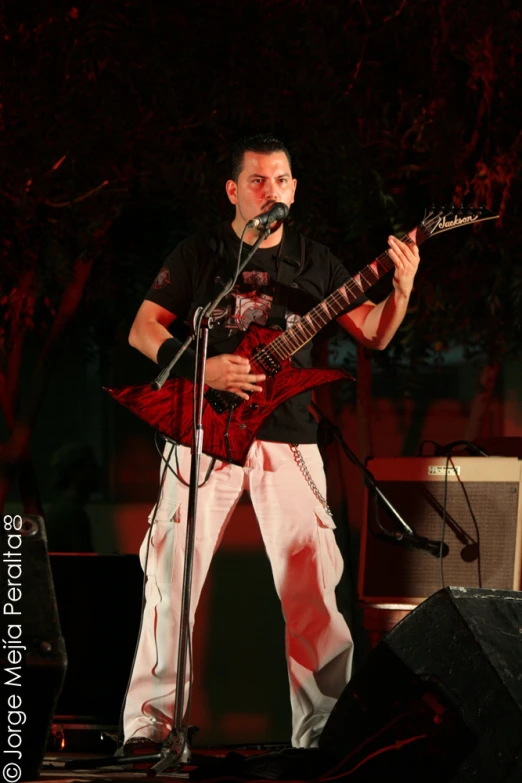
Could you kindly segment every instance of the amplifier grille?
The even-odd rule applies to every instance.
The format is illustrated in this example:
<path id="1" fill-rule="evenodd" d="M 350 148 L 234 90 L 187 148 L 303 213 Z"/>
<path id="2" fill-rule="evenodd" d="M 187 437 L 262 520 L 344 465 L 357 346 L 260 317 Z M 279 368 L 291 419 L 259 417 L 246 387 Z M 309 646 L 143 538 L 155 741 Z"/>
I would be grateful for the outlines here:
<path id="1" fill-rule="evenodd" d="M 495 482 L 465 481 L 465 487 L 478 527 L 478 535 L 462 486 L 457 482 L 447 482 L 447 519 L 444 538 L 449 547 L 449 554 L 442 560 L 445 585 L 507 589 L 517 589 L 515 557 L 519 492 L 519 482 Z M 381 533 L 376 523 L 374 502 L 370 496 L 368 505 L 366 540 L 361 566 L 360 599 L 367 602 L 390 599 L 407 599 L 425 598 L 442 587 L 439 559 L 427 552 L 377 539 L 373 532 Z M 444 498 L 444 480 L 423 483 L 419 481 L 378 481 L 379 486 L 407 523 L 421 536 L 440 541 L 442 530 L 442 506 Z M 399 530 L 391 515 L 380 503 L 379 518 L 385 528 L 395 531 Z M 479 586 L 479 557 L 482 582 Z M 478 541 L 479 547 L 465 544 Z"/>

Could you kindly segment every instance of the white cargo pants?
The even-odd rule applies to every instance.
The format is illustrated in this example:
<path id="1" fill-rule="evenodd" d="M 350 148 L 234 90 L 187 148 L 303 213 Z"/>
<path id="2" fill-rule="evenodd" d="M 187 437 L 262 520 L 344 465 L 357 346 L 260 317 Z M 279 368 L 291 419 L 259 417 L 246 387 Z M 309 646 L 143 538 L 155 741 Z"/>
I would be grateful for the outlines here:
<path id="1" fill-rule="evenodd" d="M 286 624 L 286 653 L 289 676 L 292 717 L 292 746 L 297 747 L 314 747 L 335 702 L 350 678 L 353 649 L 351 633 L 337 608 L 334 590 L 342 574 L 343 562 L 333 534 L 334 523 L 312 491 L 295 460 L 289 444 L 257 440 L 252 444 L 244 468 L 217 461 L 208 483 L 199 490 L 196 524 L 191 609 L 191 631 L 198 602 L 211 561 L 243 490 L 249 491 L 271 567 Z M 188 489 L 167 469 L 150 540 L 147 566 L 146 603 L 141 634 L 124 713 L 125 740 L 138 736 L 162 741 L 170 731 L 173 713 L 185 542 Z M 319 450 L 315 444 L 304 444 L 299 447 L 312 477 L 322 495 L 326 496 L 325 476 Z M 186 481 L 190 472 L 190 450 L 178 446 L 180 473 Z M 200 483 L 205 475 L 210 458 L 202 455 Z M 144 566 L 147 536 L 139 553 Z M 173 454 L 171 466 L 177 468 Z M 167 443 L 165 457 L 171 451 Z"/>

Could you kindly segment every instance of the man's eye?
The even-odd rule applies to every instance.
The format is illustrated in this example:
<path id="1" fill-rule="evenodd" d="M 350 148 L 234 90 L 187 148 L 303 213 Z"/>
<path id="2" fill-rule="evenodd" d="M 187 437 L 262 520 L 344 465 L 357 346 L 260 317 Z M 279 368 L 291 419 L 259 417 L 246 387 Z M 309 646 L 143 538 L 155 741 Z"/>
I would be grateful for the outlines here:
<path id="1" fill-rule="evenodd" d="M 281 178 L 280 181 L 282 184 L 286 184 L 288 182 L 287 178 Z"/>

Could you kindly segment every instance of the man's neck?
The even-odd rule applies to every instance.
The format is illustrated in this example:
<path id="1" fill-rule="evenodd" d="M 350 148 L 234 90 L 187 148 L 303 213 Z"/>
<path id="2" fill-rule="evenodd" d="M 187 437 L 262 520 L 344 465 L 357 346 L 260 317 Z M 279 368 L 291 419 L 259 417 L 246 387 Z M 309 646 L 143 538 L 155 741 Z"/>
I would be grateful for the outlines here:
<path id="1" fill-rule="evenodd" d="M 279 245 L 282 239 L 283 231 L 283 226 L 281 225 L 278 229 L 270 234 L 267 239 L 262 242 L 259 247 L 262 248 L 270 248 Z M 244 242 L 248 245 L 253 245 L 259 237 L 259 232 L 255 229 L 248 229 L 245 233 Z M 231 225 L 236 235 L 240 238 L 245 225 L 243 221 L 235 219 L 231 224 Z"/>

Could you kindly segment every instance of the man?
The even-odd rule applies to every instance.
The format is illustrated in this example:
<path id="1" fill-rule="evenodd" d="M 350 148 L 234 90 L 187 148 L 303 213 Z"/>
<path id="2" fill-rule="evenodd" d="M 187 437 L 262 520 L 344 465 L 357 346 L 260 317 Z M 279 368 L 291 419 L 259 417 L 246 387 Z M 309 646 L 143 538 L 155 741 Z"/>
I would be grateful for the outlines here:
<path id="1" fill-rule="evenodd" d="M 344 568 L 327 506 L 324 470 L 316 442 L 316 426 L 307 409 L 309 392 L 288 399 L 264 421 L 251 447 L 244 467 L 217 461 L 199 493 L 192 592 L 191 622 L 213 554 L 244 488 L 250 492 L 286 621 L 286 645 L 292 713 L 292 746 L 315 747 L 330 712 L 350 677 L 353 644 L 347 625 L 337 609 L 334 591 Z M 189 237 L 169 257 L 137 313 L 129 338 L 130 344 L 164 367 L 180 347 L 168 330 L 176 317 L 186 317 L 196 306 L 210 301 L 217 278 L 229 259 L 236 259 L 240 237 L 248 221 L 278 203 L 293 204 L 297 182 L 292 176 L 290 156 L 282 142 L 266 135 L 244 139 L 234 149 L 232 177 L 226 183 L 226 193 L 235 210 L 233 222 L 222 226 L 211 254 L 208 236 Z M 171 728 L 174 700 L 188 488 L 178 477 L 189 479 L 190 451 L 178 446 L 175 472 L 167 469 L 155 515 L 147 562 L 146 606 L 139 646 L 125 708 L 124 725 L 127 751 L 163 741 Z M 346 282 L 346 269 L 326 248 L 278 225 L 261 245 L 231 296 L 217 315 L 218 326 L 211 330 L 205 381 L 211 388 L 234 393 L 247 400 L 261 390 L 265 375 L 251 372 L 249 361 L 232 353 L 251 320 L 270 324 L 272 306 L 289 323 Z M 342 326 L 365 346 L 382 349 L 389 343 L 405 315 L 419 261 L 419 250 L 390 237 L 388 252 L 395 265 L 392 293 L 378 306 L 367 302 L 338 319 Z M 295 366 L 310 367 L 309 344 L 292 357 Z M 179 375 L 193 378 L 193 358 L 186 356 L 176 369 Z M 200 483 L 212 466 L 210 458 L 203 454 Z M 253 245 L 259 233 L 251 228 L 245 233 L 245 243 Z M 140 553 L 144 564 L 146 540 Z"/>

